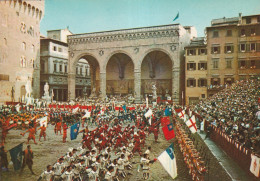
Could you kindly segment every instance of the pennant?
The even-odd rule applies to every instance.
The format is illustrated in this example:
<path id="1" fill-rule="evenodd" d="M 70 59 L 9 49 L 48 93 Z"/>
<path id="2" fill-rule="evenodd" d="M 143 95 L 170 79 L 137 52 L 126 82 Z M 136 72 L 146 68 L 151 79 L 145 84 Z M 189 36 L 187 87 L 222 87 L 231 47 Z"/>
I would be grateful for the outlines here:
<path id="1" fill-rule="evenodd" d="M 14 170 L 16 171 L 20 169 L 22 165 L 22 155 L 23 155 L 22 153 L 23 149 L 22 151 L 23 147 L 23 143 L 20 144 L 10 150 L 9 151 L 11 156 L 11 160 L 13 163 Z"/>
<path id="2" fill-rule="evenodd" d="M 252 173 L 257 177 L 259 177 L 260 161 L 260 158 L 255 155 L 251 154 L 251 160 L 250 169 L 251 173 Z"/>
<path id="3" fill-rule="evenodd" d="M 162 130 L 164 134 L 166 140 L 169 140 L 175 137 L 174 128 L 173 130 L 173 125 L 171 122 L 170 124 L 162 128 Z"/>
<path id="4" fill-rule="evenodd" d="M 172 178 L 173 179 L 177 177 L 177 170 L 176 159 L 174 153 L 174 148 L 173 143 L 158 157 L 158 161 L 159 160 L 161 164 L 168 173 Z"/>
<path id="5" fill-rule="evenodd" d="M 173 20 L 174 21 L 178 19 L 179 17 L 179 11 L 176 16 Z"/>
<path id="6" fill-rule="evenodd" d="M 73 140 L 77 138 L 78 133 L 80 125 L 79 121 L 78 123 L 75 124 L 71 126 L 70 132 L 71 140 Z"/>

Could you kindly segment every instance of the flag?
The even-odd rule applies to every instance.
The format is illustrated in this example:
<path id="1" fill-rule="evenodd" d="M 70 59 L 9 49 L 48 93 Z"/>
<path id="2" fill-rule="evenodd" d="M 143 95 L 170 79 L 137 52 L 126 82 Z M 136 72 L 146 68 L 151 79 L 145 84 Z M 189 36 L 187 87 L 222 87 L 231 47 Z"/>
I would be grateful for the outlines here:
<path id="1" fill-rule="evenodd" d="M 23 143 L 22 143 L 18 145 L 10 150 L 9 150 L 11 157 L 11 161 L 13 162 L 14 170 L 16 171 L 20 169 L 22 165 L 22 155 Z"/>
<path id="2" fill-rule="evenodd" d="M 72 110 L 73 115 L 74 114 L 78 112 L 79 108 L 80 107 L 76 107 L 76 108 Z"/>
<path id="3" fill-rule="evenodd" d="M 47 120 L 47 116 L 46 116 L 44 117 L 43 117 L 39 119 L 37 119 L 37 122 L 41 122 L 40 123 L 41 128 L 44 124 L 45 127 L 47 127 L 47 122 L 48 124 Z"/>
<path id="4" fill-rule="evenodd" d="M 185 122 L 186 124 L 189 128 L 192 133 L 196 133 L 197 132 L 197 128 L 196 123 L 195 116 L 192 116 L 189 120 Z"/>
<path id="5" fill-rule="evenodd" d="M 179 18 L 179 11 L 176 16 L 173 20 L 174 21 Z"/>
<path id="6" fill-rule="evenodd" d="M 170 118 L 168 117 L 162 117 L 161 119 L 161 123 L 162 127 L 164 127 L 168 125 L 169 123 L 170 125 Z"/>
<path id="7" fill-rule="evenodd" d="M 125 112 L 126 112 L 126 105 L 123 105 L 122 107 Z"/>
<path id="8" fill-rule="evenodd" d="M 177 177 L 177 170 L 176 159 L 174 153 L 174 149 L 173 142 L 158 158 L 158 159 L 164 168 L 172 178 L 173 179 Z"/>
<path id="9" fill-rule="evenodd" d="M 91 114 L 91 112 L 87 111 L 86 110 L 86 114 L 82 117 L 82 119 L 87 118 L 89 118 Z"/>
<path id="10" fill-rule="evenodd" d="M 166 140 L 169 140 L 175 137 L 175 134 L 173 128 L 173 124 L 171 123 L 169 124 L 168 125 L 163 127 L 162 130 L 164 134 Z"/>
<path id="11" fill-rule="evenodd" d="M 184 119 L 185 111 L 183 109 L 182 111 L 178 113 L 179 118 Z"/>
<path id="12" fill-rule="evenodd" d="M 17 112 L 19 113 L 20 112 L 20 108 L 21 108 L 20 104 L 17 104 L 15 107 Z"/>
<path id="13" fill-rule="evenodd" d="M 200 124 L 200 130 L 203 131 L 204 131 L 205 120 L 203 118 L 203 120 Z"/>
<path id="14" fill-rule="evenodd" d="M 76 139 L 78 134 L 80 123 L 79 122 L 71 126 L 70 132 L 71 140 L 72 140 Z"/>
<path id="15" fill-rule="evenodd" d="M 168 108 L 166 108 L 164 113 L 166 117 L 167 116 L 170 116 L 171 114 L 170 109 Z"/>
<path id="16" fill-rule="evenodd" d="M 250 169 L 251 173 L 252 173 L 257 177 L 259 177 L 260 161 L 260 158 L 255 155 L 251 154 L 251 162 Z"/>
<path id="17" fill-rule="evenodd" d="M 151 116 L 153 115 L 151 114 L 153 114 L 151 109 L 149 109 L 145 114 L 146 119 L 147 118 Z"/>

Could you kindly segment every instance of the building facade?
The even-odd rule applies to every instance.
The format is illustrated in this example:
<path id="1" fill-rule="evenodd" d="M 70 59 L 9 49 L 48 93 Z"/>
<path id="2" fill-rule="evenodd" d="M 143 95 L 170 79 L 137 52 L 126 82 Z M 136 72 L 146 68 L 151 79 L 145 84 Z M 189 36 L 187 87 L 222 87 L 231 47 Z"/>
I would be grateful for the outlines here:
<path id="1" fill-rule="evenodd" d="M 230 18 L 224 18 L 212 20 L 211 26 L 206 28 L 207 43 L 208 59 L 208 86 L 209 84 L 208 95 L 210 96 L 226 86 L 224 85 L 230 84 L 237 80 L 249 78 L 250 76 L 255 75 L 260 73 L 260 15 L 245 16 L 243 17 L 240 13 L 238 17 Z"/>
<path id="2" fill-rule="evenodd" d="M 179 103 L 179 99 L 184 77 L 181 73 L 180 68 L 181 64 L 184 64 L 184 46 L 190 43 L 191 35 L 185 28 L 178 24 L 170 25 L 148 27 L 110 31 L 72 35 L 68 36 L 69 52 L 69 78 L 68 83 L 70 95 L 70 99 L 74 99 L 76 96 L 75 88 L 76 84 L 76 66 L 78 61 L 83 58 L 87 60 L 90 66 L 91 72 L 91 91 L 103 98 L 107 95 L 124 95 L 131 94 L 135 96 L 136 102 L 140 102 L 142 97 L 148 94 L 152 94 L 152 85 L 156 85 L 158 96 L 164 96 L 170 94 L 174 102 Z M 191 27 L 188 31 L 192 31 Z"/>
<path id="3" fill-rule="evenodd" d="M 44 86 L 47 81 L 49 85 L 50 93 L 54 92 L 53 100 L 58 101 L 67 101 L 68 97 L 68 52 L 67 35 L 73 34 L 67 29 L 62 30 L 55 30 L 47 31 L 47 38 L 41 37 L 41 57 L 40 64 L 41 70 L 40 68 L 41 77 L 40 81 L 41 89 L 40 87 L 41 93 L 42 97 L 44 93 Z M 86 93 L 90 94 L 90 68 L 86 60 L 81 59 L 76 66 L 76 97 L 83 97 Z"/>
<path id="4" fill-rule="evenodd" d="M 16 0 L 11 0 L 7 1 L 0 1 L 0 72 L 0 103 L 3 103 L 7 101 L 19 101 L 26 94 L 25 87 L 27 81 L 31 81 L 33 90 L 32 95 L 35 98 L 39 97 L 40 83 L 39 84 L 40 76 L 40 64 L 39 66 L 40 58 L 40 22 L 44 15 L 44 0 L 40 1 Z"/>
<path id="5" fill-rule="evenodd" d="M 199 100 L 207 98 L 207 65 L 208 67 L 207 60 L 207 48 L 205 42 L 205 38 L 203 37 L 197 37 L 199 38 L 194 38 L 189 45 L 185 47 L 185 80 L 186 78 L 185 85 L 185 97 L 186 105 L 193 104 L 195 104 L 199 102 Z"/>

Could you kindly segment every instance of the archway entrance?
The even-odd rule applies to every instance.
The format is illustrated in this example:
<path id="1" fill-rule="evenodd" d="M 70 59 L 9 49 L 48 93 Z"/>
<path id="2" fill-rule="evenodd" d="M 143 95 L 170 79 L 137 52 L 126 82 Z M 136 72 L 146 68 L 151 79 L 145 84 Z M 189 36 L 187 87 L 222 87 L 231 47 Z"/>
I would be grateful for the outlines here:
<path id="1" fill-rule="evenodd" d="M 134 94 L 134 66 L 133 62 L 129 56 L 123 53 L 117 53 L 112 56 L 109 60 L 106 67 L 106 92 L 108 96 L 113 95 L 123 95 Z"/>
<path id="2" fill-rule="evenodd" d="M 165 97 L 173 95 L 172 94 L 172 62 L 169 56 L 165 53 L 161 51 L 153 51 L 149 53 L 148 53 L 143 60 L 141 66 L 141 95 L 143 98 L 147 96 L 152 96 L 153 91 L 151 86 L 156 85 L 157 91 L 157 96 L 161 98 L 162 99 L 168 99 Z"/>

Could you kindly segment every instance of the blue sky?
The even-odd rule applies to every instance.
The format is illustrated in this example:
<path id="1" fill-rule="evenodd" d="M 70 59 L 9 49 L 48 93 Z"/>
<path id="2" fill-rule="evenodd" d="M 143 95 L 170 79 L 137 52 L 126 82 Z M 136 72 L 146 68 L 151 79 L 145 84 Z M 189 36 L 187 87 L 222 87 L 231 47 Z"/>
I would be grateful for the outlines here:
<path id="1" fill-rule="evenodd" d="M 260 0 L 45 0 L 45 15 L 41 23 L 41 34 L 46 35 L 46 30 L 63 29 L 69 26 L 70 31 L 75 34 L 102 31 L 133 28 L 140 27 L 153 26 L 179 23 L 184 26 L 195 26 L 198 32 L 198 36 L 204 36 L 204 30 L 206 26 L 210 26 L 211 20 L 213 19 L 225 17 L 236 17 L 240 11 L 244 15 L 260 14 Z M 176 21 L 172 21 L 179 11 L 179 17 Z"/>

